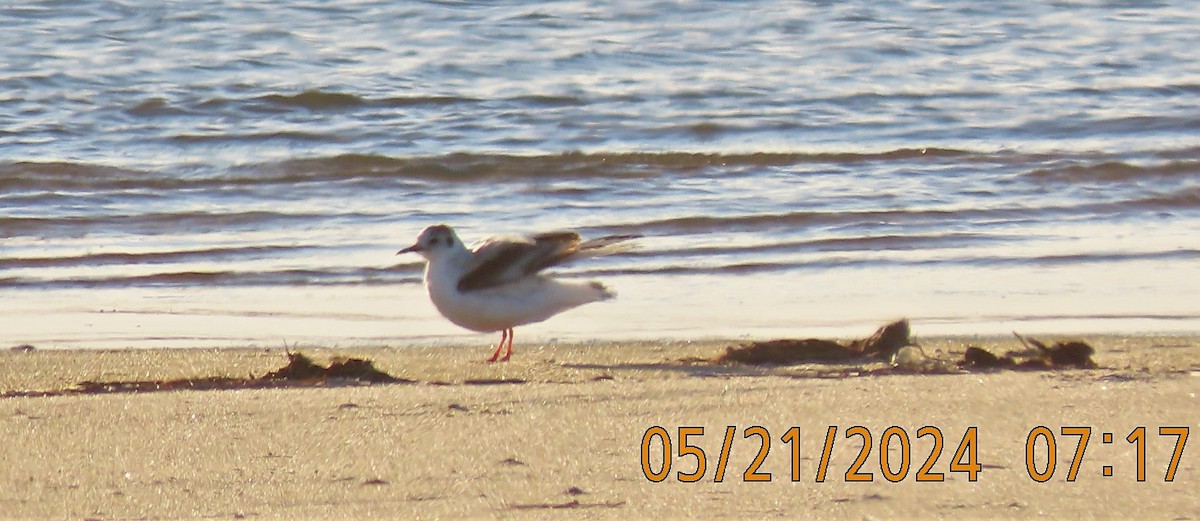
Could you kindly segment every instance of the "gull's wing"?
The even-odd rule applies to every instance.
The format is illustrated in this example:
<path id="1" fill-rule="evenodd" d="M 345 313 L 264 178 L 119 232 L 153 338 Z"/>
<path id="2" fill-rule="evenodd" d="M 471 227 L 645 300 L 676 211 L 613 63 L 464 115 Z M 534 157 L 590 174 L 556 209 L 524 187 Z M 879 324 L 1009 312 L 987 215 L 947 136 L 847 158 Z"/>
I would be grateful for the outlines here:
<path id="1" fill-rule="evenodd" d="M 578 233 L 571 231 L 561 231 L 540 234 L 527 237 L 497 237 L 488 239 L 473 250 L 473 257 L 457 286 L 460 291 L 478 290 L 505 284 L 536 273 L 546 268 L 582 258 L 607 254 L 622 250 L 612 246 L 639 237 L 638 235 L 611 235 L 584 242 Z"/>

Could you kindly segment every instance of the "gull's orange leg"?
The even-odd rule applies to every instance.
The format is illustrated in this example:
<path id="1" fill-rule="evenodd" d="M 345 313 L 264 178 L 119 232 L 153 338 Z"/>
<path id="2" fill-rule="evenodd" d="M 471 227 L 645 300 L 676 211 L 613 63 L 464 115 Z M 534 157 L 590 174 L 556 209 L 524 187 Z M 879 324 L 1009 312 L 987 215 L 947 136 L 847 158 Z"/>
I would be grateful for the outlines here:
<path id="1" fill-rule="evenodd" d="M 511 328 L 502 331 L 502 337 L 491 357 L 486 362 L 491 363 L 496 362 L 501 352 L 505 345 L 505 341 L 509 340 L 509 350 L 511 355 L 511 341 L 510 336 L 511 332 Z M 508 361 L 508 356 L 506 356 L 502 361 Z"/>
<path id="2" fill-rule="evenodd" d="M 506 354 L 499 361 L 505 362 L 509 361 L 513 351 L 512 345 L 514 334 L 512 327 L 506 330 L 508 339 L 507 346 Z"/>

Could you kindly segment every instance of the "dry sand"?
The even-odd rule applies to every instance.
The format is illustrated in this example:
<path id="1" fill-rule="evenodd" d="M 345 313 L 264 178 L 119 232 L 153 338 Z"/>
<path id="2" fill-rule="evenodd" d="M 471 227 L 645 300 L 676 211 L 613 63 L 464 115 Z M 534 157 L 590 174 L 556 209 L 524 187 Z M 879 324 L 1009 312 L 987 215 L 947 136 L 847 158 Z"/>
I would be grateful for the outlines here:
<path id="1" fill-rule="evenodd" d="M 1100 369 L 943 375 L 854 375 L 856 366 L 763 368 L 704 364 L 732 342 L 683 343 L 655 342 L 541 347 L 520 344 L 511 364 L 484 365 L 487 346 L 303 351 L 321 362 L 335 356 L 364 356 L 394 376 L 419 380 L 415 384 L 28 396 L 13 396 L 14 391 L 62 391 L 82 382 L 260 375 L 287 362 L 283 350 L 4 351 L 0 357 L 0 471 L 0 518 L 192 519 L 451 518 L 645 518 L 988 519 L 1021 518 L 1200 519 L 1200 435 L 1190 438 L 1171 483 L 1163 479 L 1176 439 L 1158 434 L 1159 426 L 1200 426 L 1200 339 L 1177 337 L 1094 337 Z M 681 483 L 676 476 L 696 469 L 695 456 L 672 456 L 670 476 L 659 484 L 646 479 L 641 463 L 642 436 L 653 426 L 665 427 L 676 453 L 683 425 L 705 428 L 690 441 L 706 453 L 707 467 L 701 482 Z M 1057 442 L 1056 471 L 1047 483 L 1035 482 L 1025 467 L 1027 434 L 1038 425 L 1049 427 Z M 887 481 L 880 469 L 880 438 L 893 425 L 904 429 L 911 441 L 910 471 L 898 482 Z M 955 450 L 969 427 L 977 430 L 978 480 L 949 469 Z M 940 428 L 944 444 L 930 471 L 946 475 L 944 482 L 918 482 L 914 476 L 933 450 L 932 437 L 916 437 L 923 425 Z M 771 474 L 771 482 L 747 482 L 742 475 L 759 452 L 760 439 L 743 435 L 750 426 L 764 427 L 772 441 L 759 471 Z M 860 470 L 872 473 L 872 482 L 848 482 L 846 472 L 862 448 L 861 438 L 845 436 L 857 424 L 871 433 L 873 446 Z M 1064 426 L 1091 427 L 1093 434 L 1074 482 L 1066 481 L 1078 437 L 1061 434 Z M 1146 482 L 1136 481 L 1136 447 L 1124 438 L 1137 427 L 1146 427 Z M 838 427 L 824 483 L 814 481 L 829 426 Z M 735 427 L 723 482 L 714 482 L 726 426 Z M 800 433 L 799 481 L 792 482 L 792 447 L 781 439 L 794 426 Z M 955 355 L 968 343 L 965 339 L 923 339 L 923 345 Z M 1000 351 L 1018 346 L 1013 339 L 974 339 L 969 342 Z M 896 473 L 904 452 L 896 435 L 887 453 Z M 657 437 L 651 445 L 651 471 L 663 467 Z M 1045 443 L 1038 443 L 1037 471 L 1046 468 Z M 1103 466 L 1112 465 L 1114 477 L 1102 477 Z M 1114 443 L 1103 444 L 1104 432 L 1114 433 Z"/>

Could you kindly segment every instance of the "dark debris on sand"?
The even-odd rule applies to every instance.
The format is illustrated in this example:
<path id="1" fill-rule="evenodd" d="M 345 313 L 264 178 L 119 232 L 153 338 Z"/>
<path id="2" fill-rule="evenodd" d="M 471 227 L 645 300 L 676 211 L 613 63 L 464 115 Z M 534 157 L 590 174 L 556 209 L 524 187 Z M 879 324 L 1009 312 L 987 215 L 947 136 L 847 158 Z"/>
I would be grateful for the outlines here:
<path id="1" fill-rule="evenodd" d="M 180 390 L 211 390 L 309 387 L 385 383 L 415 383 L 415 380 L 395 377 L 374 367 L 372 361 L 355 358 L 334 361 L 328 366 L 319 365 L 303 354 L 288 352 L 289 363 L 283 367 L 258 377 L 204 377 L 162 380 L 107 381 L 81 381 L 75 388 L 62 390 L 29 392 L 19 391 L 4 393 L 0 397 L 17 396 L 50 396 L 82 394 L 135 393 Z"/>
<path id="2" fill-rule="evenodd" d="M 965 369 L 1014 369 L 1037 370 L 1071 368 L 1090 369 L 1098 367 L 1091 357 L 1095 351 L 1093 347 L 1082 341 L 1057 342 L 1049 346 L 1036 339 L 1013 333 L 1028 349 L 1022 352 L 1008 352 L 1002 356 L 998 356 L 984 349 L 973 346 L 967 347 L 959 366 Z"/>
<path id="3" fill-rule="evenodd" d="M 804 363 L 823 363 L 856 362 L 875 360 L 888 360 L 901 348 L 909 344 L 910 327 L 907 319 L 902 319 L 879 328 L 871 337 L 842 344 L 829 340 L 815 339 L 795 340 L 785 339 L 755 342 L 735 347 L 731 347 L 713 362 L 720 364 L 736 363 L 752 365 L 790 365 Z"/>
<path id="4" fill-rule="evenodd" d="M 282 368 L 268 373 L 261 377 L 262 380 L 278 380 L 297 381 L 324 380 L 335 379 L 375 383 L 414 383 L 414 380 L 396 378 L 391 375 L 376 368 L 370 360 L 354 358 L 333 361 L 327 368 L 316 364 L 303 353 L 288 353 L 289 363 Z"/>
<path id="5" fill-rule="evenodd" d="M 843 343 L 820 339 L 791 340 L 785 339 L 755 342 L 730 348 L 711 362 L 718 364 L 772 365 L 782 366 L 809 363 L 836 364 L 894 361 L 901 349 L 911 346 L 924 357 L 923 351 L 910 339 L 910 327 L 906 318 L 880 327 L 871 337 Z M 944 373 L 948 372 L 1008 369 L 1026 370 L 1089 369 L 1097 367 L 1091 356 L 1096 352 L 1088 343 L 1078 340 L 1055 343 L 1049 346 L 1039 340 L 1013 333 L 1028 349 L 1022 352 L 1009 352 L 1002 356 L 997 356 L 987 350 L 973 346 L 967 347 L 960 361 L 927 359 L 911 367 L 897 361 L 889 368 L 856 372 L 853 374 L 884 374 L 898 372 Z"/>

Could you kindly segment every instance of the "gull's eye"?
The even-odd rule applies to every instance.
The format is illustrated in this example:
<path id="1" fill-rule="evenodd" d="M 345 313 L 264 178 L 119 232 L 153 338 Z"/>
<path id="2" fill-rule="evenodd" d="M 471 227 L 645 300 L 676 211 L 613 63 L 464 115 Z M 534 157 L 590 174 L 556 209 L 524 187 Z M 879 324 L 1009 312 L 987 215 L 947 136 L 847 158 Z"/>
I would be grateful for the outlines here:
<path id="1" fill-rule="evenodd" d="M 439 244 L 440 239 L 437 237 L 432 237 L 429 242 L 431 246 L 435 246 Z"/>

